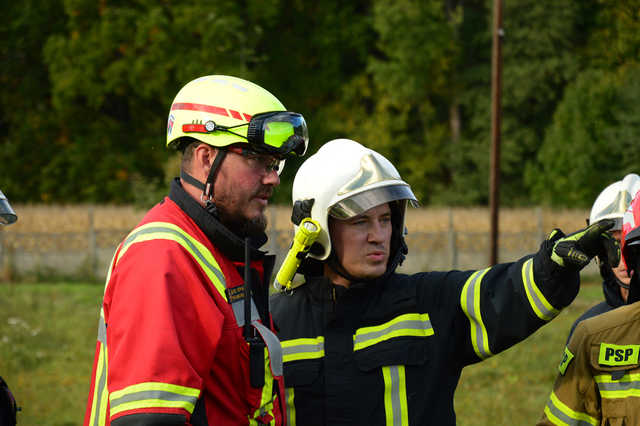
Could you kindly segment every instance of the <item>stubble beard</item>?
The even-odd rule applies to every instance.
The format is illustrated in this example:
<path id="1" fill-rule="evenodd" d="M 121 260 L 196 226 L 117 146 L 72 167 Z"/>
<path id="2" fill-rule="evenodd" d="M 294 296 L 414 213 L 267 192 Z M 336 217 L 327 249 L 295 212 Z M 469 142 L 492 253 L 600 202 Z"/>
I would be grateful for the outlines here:
<path id="1" fill-rule="evenodd" d="M 247 218 L 240 212 L 233 212 L 228 209 L 223 202 L 219 203 L 216 203 L 220 222 L 232 231 L 233 233 L 242 238 L 247 237 L 256 237 L 261 236 L 265 232 L 267 225 L 267 218 L 263 211 L 257 217 L 251 218 Z"/>

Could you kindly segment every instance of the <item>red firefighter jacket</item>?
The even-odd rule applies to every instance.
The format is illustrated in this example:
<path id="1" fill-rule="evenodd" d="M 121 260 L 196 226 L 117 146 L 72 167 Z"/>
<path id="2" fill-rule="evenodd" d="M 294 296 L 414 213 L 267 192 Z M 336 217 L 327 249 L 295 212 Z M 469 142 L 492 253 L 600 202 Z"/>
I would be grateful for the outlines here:
<path id="1" fill-rule="evenodd" d="M 100 319 L 92 379 L 84 425 L 200 425 L 285 424 L 282 407 L 282 358 L 279 342 L 271 331 L 272 325 L 268 309 L 267 285 L 254 286 L 251 323 L 267 346 L 263 349 L 264 383 L 263 387 L 251 387 L 249 370 L 249 347 L 243 336 L 244 313 L 242 268 L 244 257 L 244 243 L 209 214 L 187 194 L 176 179 L 168 197 L 149 211 L 140 223 L 117 248 L 108 273 Z M 274 259 L 253 248 L 251 268 L 255 278 L 269 278 Z"/>

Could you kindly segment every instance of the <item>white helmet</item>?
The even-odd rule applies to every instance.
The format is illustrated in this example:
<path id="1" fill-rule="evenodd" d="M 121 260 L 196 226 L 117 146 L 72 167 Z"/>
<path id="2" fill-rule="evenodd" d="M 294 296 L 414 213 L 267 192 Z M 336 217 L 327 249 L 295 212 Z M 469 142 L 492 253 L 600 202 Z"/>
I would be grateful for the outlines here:
<path id="1" fill-rule="evenodd" d="M 0 190 L 0 225 L 9 225 L 17 221 L 17 216 L 9 203 L 9 202 L 5 195 Z"/>
<path id="2" fill-rule="evenodd" d="M 608 186 L 599 194 L 594 203 L 590 212 L 589 223 L 592 224 L 604 219 L 615 219 L 615 224 L 612 230 L 622 230 L 622 219 L 625 212 L 636 194 L 640 189 L 640 177 L 635 174 L 628 174 L 621 180 L 613 183 Z"/>
<path id="3" fill-rule="evenodd" d="M 326 143 L 313 155 L 306 160 L 297 171 L 293 184 L 292 195 L 294 206 L 294 216 L 302 201 L 314 199 L 310 216 L 320 224 L 321 230 L 309 256 L 322 261 L 328 258 L 331 251 L 331 242 L 328 230 L 328 215 L 340 219 L 346 219 L 360 214 L 376 206 L 393 201 L 404 200 L 409 201 L 414 207 L 419 204 L 409 185 L 402 180 L 396 168 L 385 157 L 353 140 L 345 139 L 337 139 Z M 406 202 L 402 206 L 400 229 L 404 229 L 404 209 Z"/>

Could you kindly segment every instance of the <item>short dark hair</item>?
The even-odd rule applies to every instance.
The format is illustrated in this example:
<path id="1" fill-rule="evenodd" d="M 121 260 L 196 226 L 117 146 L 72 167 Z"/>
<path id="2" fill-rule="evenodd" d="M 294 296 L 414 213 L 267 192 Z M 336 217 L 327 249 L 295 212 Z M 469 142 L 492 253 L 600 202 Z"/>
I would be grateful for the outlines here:
<path id="1" fill-rule="evenodd" d="M 181 169 L 190 172 L 190 164 L 193 158 L 194 152 L 197 147 L 205 143 L 198 140 L 194 138 L 183 138 L 180 143 L 179 149 L 182 153 Z"/>

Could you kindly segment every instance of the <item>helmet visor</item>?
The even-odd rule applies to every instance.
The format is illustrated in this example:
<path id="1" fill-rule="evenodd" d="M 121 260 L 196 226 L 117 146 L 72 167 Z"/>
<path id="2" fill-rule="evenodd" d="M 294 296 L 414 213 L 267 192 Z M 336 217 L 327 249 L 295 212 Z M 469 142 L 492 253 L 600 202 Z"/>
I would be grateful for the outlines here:
<path id="1" fill-rule="evenodd" d="M 17 221 L 17 216 L 10 205 L 5 195 L 0 190 L 0 225 L 8 225 L 13 223 Z"/>
<path id="2" fill-rule="evenodd" d="M 266 152 L 284 157 L 300 157 L 305 154 L 309 141 L 306 123 L 302 115 L 297 113 L 285 111 L 260 113 L 253 116 L 250 121 L 247 133 L 247 139 L 257 150 Z"/>
<path id="3" fill-rule="evenodd" d="M 390 202 L 400 200 L 408 200 L 413 207 L 417 207 L 419 204 L 415 196 L 407 184 L 398 184 L 375 188 L 357 194 L 333 205 L 329 211 L 330 216 L 340 220 L 348 219 L 361 214 L 374 207 Z"/>

